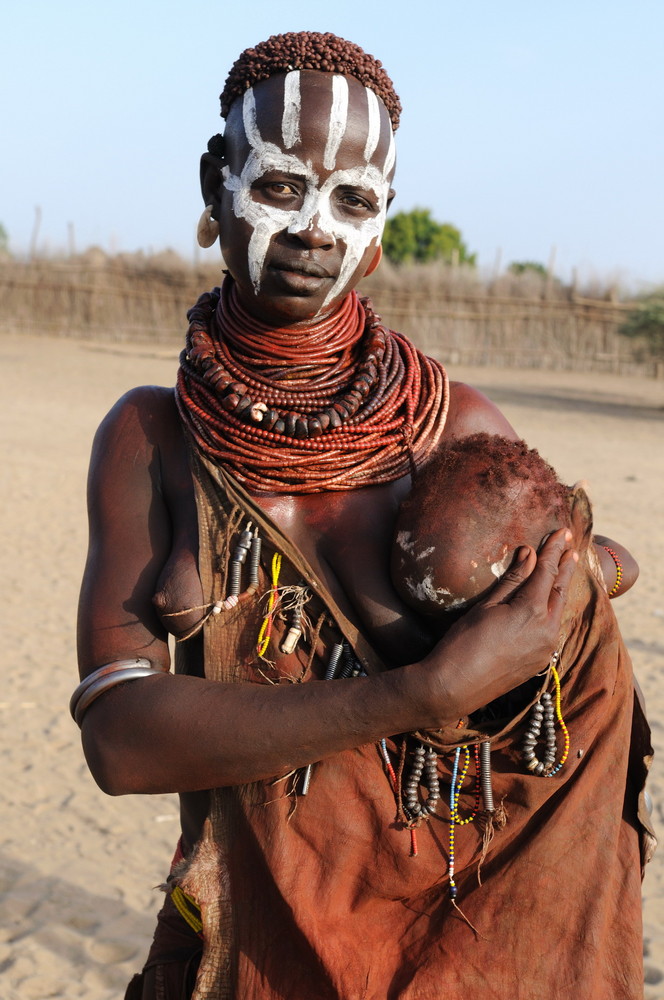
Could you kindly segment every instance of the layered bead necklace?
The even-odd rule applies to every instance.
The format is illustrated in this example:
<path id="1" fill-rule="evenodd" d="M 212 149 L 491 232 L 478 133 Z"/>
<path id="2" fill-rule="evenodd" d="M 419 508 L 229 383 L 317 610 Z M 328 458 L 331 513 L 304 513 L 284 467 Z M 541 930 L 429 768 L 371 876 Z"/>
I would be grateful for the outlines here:
<path id="1" fill-rule="evenodd" d="M 383 327 L 368 301 L 351 291 L 334 314 L 305 328 L 271 328 L 248 314 L 240 304 L 234 282 L 227 277 L 222 288 L 203 295 L 188 314 L 190 325 L 178 375 L 175 395 L 181 415 L 198 448 L 211 460 L 226 465 L 250 490 L 283 493 L 309 493 L 331 490 L 344 490 L 393 481 L 405 475 L 434 449 L 442 433 L 449 402 L 448 381 L 443 367 L 417 350 L 406 338 Z"/>

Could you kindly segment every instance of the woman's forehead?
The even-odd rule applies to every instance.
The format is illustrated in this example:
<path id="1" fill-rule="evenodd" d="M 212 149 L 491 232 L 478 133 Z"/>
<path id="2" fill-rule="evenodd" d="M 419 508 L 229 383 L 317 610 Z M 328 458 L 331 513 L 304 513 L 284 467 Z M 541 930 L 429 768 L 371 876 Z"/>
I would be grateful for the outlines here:
<path id="1" fill-rule="evenodd" d="M 245 96 L 234 103 L 229 116 L 227 129 L 248 153 L 259 135 L 262 143 L 269 142 L 283 151 L 315 164 L 327 170 L 354 165 L 374 165 L 386 174 L 391 173 L 394 159 L 394 143 L 390 119 L 385 107 L 376 94 L 352 77 L 314 71 L 294 71 L 259 82 Z"/>

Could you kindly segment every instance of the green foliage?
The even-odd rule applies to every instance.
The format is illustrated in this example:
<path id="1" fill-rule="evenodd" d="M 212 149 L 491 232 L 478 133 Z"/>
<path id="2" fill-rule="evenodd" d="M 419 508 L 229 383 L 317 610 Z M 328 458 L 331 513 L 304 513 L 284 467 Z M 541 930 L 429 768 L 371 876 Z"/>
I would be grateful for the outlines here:
<path id="1" fill-rule="evenodd" d="M 535 261 L 514 261 L 508 266 L 508 270 L 511 274 L 520 275 L 531 273 L 536 274 L 543 278 L 548 278 L 548 269 L 542 264 Z"/>
<path id="2" fill-rule="evenodd" d="M 643 337 L 648 343 L 650 348 L 655 356 L 664 358 L 664 296 L 659 294 L 643 301 L 639 307 L 630 313 L 626 321 L 619 329 L 619 333 L 629 337 Z"/>
<path id="3" fill-rule="evenodd" d="M 450 223 L 439 223 L 432 219 L 430 210 L 416 208 L 409 212 L 400 212 L 388 219 L 385 228 L 382 243 L 385 254 L 393 263 L 399 264 L 416 262 L 421 263 L 438 260 L 468 264 L 474 266 L 477 254 L 469 254 L 459 230 Z"/>
<path id="4" fill-rule="evenodd" d="M 7 231 L 4 226 L 0 222 L 0 252 L 8 252 L 9 248 L 9 237 Z"/>

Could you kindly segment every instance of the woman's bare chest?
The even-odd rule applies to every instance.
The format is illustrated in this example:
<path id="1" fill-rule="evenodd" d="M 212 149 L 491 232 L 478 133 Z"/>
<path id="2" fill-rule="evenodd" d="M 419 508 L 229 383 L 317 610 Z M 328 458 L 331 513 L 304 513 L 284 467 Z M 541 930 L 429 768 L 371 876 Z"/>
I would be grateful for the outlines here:
<path id="1" fill-rule="evenodd" d="M 354 491 L 300 496 L 261 496 L 257 498 L 264 511 L 294 544 L 347 618 L 359 627 L 381 655 L 393 664 L 411 662 L 430 648 L 430 641 L 416 619 L 400 601 L 391 584 L 389 568 L 393 528 L 399 504 L 407 492 L 408 482 L 403 480 L 396 483 Z M 198 569 L 198 530 L 196 506 L 191 478 L 178 477 L 171 485 L 172 495 L 165 494 L 172 518 L 172 550 L 159 578 L 155 603 L 166 629 L 181 637 L 199 620 L 203 599 Z"/>

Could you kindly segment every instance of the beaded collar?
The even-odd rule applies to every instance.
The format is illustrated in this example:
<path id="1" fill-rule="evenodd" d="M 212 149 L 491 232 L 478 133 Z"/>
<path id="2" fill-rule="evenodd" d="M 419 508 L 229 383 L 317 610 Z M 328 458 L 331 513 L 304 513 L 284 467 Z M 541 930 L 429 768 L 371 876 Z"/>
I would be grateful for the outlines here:
<path id="1" fill-rule="evenodd" d="M 425 460 L 441 438 L 449 403 L 448 380 L 443 366 L 420 353 L 407 339 L 383 326 L 368 300 L 351 291 L 334 314 L 305 329 L 271 328 L 247 314 L 239 303 L 233 280 L 227 277 L 222 288 L 203 295 L 188 314 L 190 325 L 177 379 L 176 398 L 184 424 L 204 456 L 227 467 L 251 490 L 278 493 L 304 493 L 351 489 L 397 480 Z"/>

